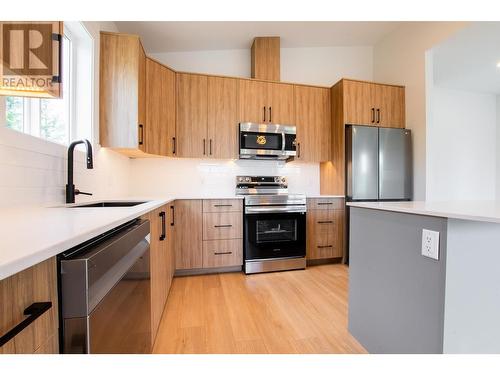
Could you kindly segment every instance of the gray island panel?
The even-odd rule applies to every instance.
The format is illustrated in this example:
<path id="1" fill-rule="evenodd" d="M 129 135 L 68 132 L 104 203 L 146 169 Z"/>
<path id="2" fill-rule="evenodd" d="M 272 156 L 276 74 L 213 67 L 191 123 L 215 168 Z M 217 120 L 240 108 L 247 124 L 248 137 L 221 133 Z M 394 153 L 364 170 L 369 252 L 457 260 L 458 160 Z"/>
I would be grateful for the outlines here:
<path id="1" fill-rule="evenodd" d="M 447 219 L 443 218 L 350 207 L 350 256 L 349 289 L 349 330 L 370 353 L 443 353 L 443 345 L 447 224 Z M 421 256 L 422 228 L 440 231 L 440 260 L 435 260 Z"/>

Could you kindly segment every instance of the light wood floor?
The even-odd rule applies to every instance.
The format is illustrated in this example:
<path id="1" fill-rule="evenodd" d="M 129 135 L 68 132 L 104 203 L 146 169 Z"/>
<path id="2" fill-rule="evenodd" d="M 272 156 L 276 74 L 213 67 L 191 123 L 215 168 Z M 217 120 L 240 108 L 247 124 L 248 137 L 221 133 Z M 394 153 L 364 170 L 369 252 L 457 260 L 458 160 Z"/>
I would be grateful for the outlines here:
<path id="1" fill-rule="evenodd" d="M 154 348 L 154 353 L 366 353 L 365 349 L 349 334 L 347 327 L 348 268 L 340 263 L 310 267 L 307 270 L 250 275 L 246 276 L 242 273 L 231 273 L 211 275 L 180 277 L 175 278 L 170 293 L 157 336 Z"/>

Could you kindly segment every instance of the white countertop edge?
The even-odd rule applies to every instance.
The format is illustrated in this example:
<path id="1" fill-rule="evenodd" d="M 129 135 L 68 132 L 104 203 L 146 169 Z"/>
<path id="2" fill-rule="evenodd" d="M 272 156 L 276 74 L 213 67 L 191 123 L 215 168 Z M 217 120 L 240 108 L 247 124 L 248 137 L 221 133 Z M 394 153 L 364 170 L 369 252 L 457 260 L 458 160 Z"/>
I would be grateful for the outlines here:
<path id="1" fill-rule="evenodd" d="M 500 211 L 494 212 L 489 214 L 481 213 L 481 207 L 474 213 L 472 209 L 464 210 L 459 205 L 464 202 L 456 202 L 454 207 L 452 202 L 448 202 L 449 208 L 444 207 L 436 208 L 438 207 L 433 208 L 433 205 L 446 204 L 446 202 L 435 202 L 431 203 L 417 201 L 419 202 L 348 202 L 347 205 L 353 207 L 394 212 L 437 217 L 472 221 L 476 221 L 494 223 L 500 223 Z M 487 202 L 481 202 L 481 204 L 487 204 Z M 471 204 L 474 202 L 465 202 L 467 203 Z"/>
<path id="2" fill-rule="evenodd" d="M 80 208 L 87 210 L 126 210 L 131 212 L 119 219 L 111 221 L 106 224 L 81 233 L 78 235 L 62 241 L 53 243 L 48 247 L 37 249 L 36 251 L 23 254 L 10 261 L 4 262 L 0 262 L 0 280 L 2 280 L 48 259 L 69 249 L 130 221 L 175 200 L 176 199 L 159 199 L 151 200 L 145 199 L 146 203 L 135 206 L 127 207 L 91 208 Z M 113 201 L 142 201 L 142 199 L 118 199 L 116 200 L 103 200 L 88 202 L 83 202 L 79 204 L 106 202 Z M 59 206 L 54 206 L 45 209 L 51 210 L 66 209 L 73 205 L 63 205 Z"/>

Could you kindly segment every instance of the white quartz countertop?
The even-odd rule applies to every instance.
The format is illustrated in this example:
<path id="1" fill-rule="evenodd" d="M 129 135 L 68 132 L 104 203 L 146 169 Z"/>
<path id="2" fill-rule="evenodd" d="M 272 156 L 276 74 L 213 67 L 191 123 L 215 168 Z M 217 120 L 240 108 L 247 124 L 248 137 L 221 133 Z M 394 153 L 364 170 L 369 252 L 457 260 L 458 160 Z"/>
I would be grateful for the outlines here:
<path id="1" fill-rule="evenodd" d="M 68 208 L 64 206 L 54 207 L 22 207 L 2 209 L 0 213 L 0 280 L 8 277 L 88 240 L 157 208 L 174 200 L 168 197 L 160 199 L 150 200 L 146 203 L 128 207 L 90 208 Z M 147 199 L 122 199 L 128 201 L 147 201 Z"/>
<path id="2" fill-rule="evenodd" d="M 348 202 L 347 206 L 405 213 L 440 217 L 485 222 L 500 223 L 500 201 L 411 201 L 407 202 Z"/>

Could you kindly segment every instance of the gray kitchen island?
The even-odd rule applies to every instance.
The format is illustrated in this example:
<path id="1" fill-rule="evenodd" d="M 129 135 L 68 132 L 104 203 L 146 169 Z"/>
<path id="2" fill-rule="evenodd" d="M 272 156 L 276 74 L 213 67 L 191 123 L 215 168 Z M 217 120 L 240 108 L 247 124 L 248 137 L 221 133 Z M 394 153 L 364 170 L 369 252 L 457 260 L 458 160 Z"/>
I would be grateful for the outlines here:
<path id="1" fill-rule="evenodd" d="M 350 202 L 349 261 L 349 331 L 371 353 L 500 353 L 500 202 L 471 202 Z M 436 259 L 423 255 L 423 229 L 439 232 L 439 251 Z"/>

